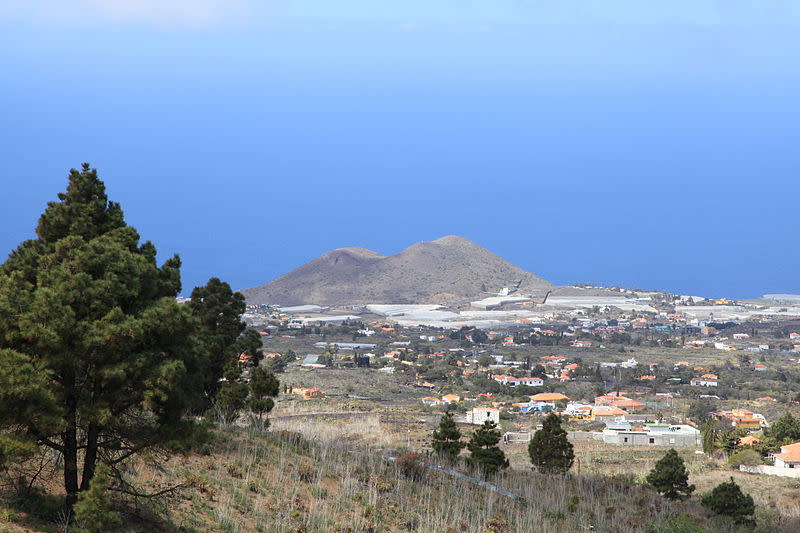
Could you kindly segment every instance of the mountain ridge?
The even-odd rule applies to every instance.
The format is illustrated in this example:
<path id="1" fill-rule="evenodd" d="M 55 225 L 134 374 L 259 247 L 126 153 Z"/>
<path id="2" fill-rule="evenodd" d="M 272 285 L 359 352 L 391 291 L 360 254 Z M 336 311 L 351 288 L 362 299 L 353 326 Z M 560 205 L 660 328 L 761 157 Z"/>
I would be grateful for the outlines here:
<path id="1" fill-rule="evenodd" d="M 504 287 L 518 287 L 520 291 L 535 291 L 552 287 L 549 282 L 512 264 L 466 238 L 454 235 L 448 235 L 435 240 L 414 243 L 397 254 L 387 256 L 363 247 L 348 247 L 331 250 L 272 281 L 256 287 L 242 290 L 249 303 L 284 305 L 316 304 L 323 305 L 361 305 L 371 303 L 460 303 L 479 297 L 488 290 L 498 291 Z"/>

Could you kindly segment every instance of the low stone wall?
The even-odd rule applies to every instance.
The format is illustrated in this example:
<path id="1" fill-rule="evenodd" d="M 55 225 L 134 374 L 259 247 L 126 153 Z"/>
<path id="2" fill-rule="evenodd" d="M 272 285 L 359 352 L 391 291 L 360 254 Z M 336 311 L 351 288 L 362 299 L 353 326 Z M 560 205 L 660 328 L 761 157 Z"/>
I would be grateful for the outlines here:
<path id="1" fill-rule="evenodd" d="M 750 466 L 740 465 L 739 469 L 743 472 L 757 474 L 761 474 L 793 478 L 800 478 L 800 469 L 785 468 L 766 465 Z"/>

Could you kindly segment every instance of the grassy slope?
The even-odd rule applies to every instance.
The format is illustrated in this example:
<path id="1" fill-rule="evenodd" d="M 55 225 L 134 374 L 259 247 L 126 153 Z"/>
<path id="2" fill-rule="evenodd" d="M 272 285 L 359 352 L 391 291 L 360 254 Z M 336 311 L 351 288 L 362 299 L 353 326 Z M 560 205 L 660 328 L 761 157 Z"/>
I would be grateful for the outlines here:
<path id="1" fill-rule="evenodd" d="M 525 497 L 526 505 L 440 473 L 428 473 L 421 479 L 411 480 L 376 454 L 369 454 L 365 445 L 381 446 L 379 426 L 365 422 L 346 426 L 346 431 L 320 435 L 320 440 L 310 441 L 293 432 L 277 431 L 259 435 L 240 428 L 219 433 L 207 455 L 174 456 L 160 470 L 140 464 L 130 472 L 140 484 L 152 487 L 189 480 L 196 485 L 158 503 L 126 502 L 126 527 L 127 531 L 308 532 L 436 532 L 537 531 L 582 532 L 591 524 L 600 532 L 631 533 L 648 531 L 648 527 L 675 513 L 687 513 L 710 531 L 720 531 L 695 501 L 672 504 L 624 476 L 602 477 L 591 475 L 549 477 L 537 475 L 522 467 L 499 476 L 494 483 Z M 22 513 L 0 513 L 9 531 L 60 531 L 56 523 L 36 520 Z M 796 531 L 797 523 L 762 520 L 761 531 Z M 368 438 L 363 444 L 358 434 Z"/>
<path id="2" fill-rule="evenodd" d="M 675 512 L 682 507 L 669 504 L 651 492 L 622 480 L 588 477 L 549 478 L 522 471 L 512 471 L 500 477 L 496 483 L 525 497 L 529 504 L 522 505 L 483 489 L 438 473 L 430 473 L 420 480 L 409 480 L 378 456 L 365 453 L 363 449 L 345 444 L 346 439 L 337 443 L 312 443 L 291 433 L 279 432 L 263 436 L 248 435 L 243 431 L 217 442 L 213 458 L 192 457 L 178 460 L 170 467 L 174 475 L 195 475 L 203 489 L 178 505 L 172 505 L 169 514 L 174 524 L 198 531 L 258 531 L 281 532 L 308 531 L 413 531 L 428 532 L 451 531 L 484 532 L 491 525 L 508 524 L 507 531 L 581 531 L 590 524 L 606 532 L 639 532 L 664 513 Z"/>

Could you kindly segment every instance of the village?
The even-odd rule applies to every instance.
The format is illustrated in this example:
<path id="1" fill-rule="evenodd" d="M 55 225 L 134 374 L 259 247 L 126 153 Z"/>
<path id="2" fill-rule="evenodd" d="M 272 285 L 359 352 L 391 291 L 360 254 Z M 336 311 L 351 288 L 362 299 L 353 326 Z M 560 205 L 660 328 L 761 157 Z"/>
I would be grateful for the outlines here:
<path id="1" fill-rule="evenodd" d="M 703 306 L 663 295 L 650 295 L 646 309 L 596 305 L 599 297 L 580 307 L 548 311 L 547 322 L 516 317 L 511 324 L 453 324 L 444 329 L 438 316 L 434 324 L 411 324 L 403 317 L 423 312 L 411 305 L 390 316 L 364 308 L 340 310 L 309 306 L 290 308 L 250 308 L 247 316 L 250 326 L 260 331 L 267 352 L 264 365 L 285 359 L 282 354 L 291 351 L 293 356 L 281 378 L 287 391 L 278 401 L 276 413 L 333 412 L 343 408 L 377 412 L 403 412 L 409 421 L 409 445 L 424 451 L 431 429 L 443 412 L 452 412 L 466 431 L 489 420 L 498 425 L 511 456 L 522 450 L 548 413 L 559 415 L 571 441 L 599 464 L 616 449 L 633 455 L 675 447 L 696 460 L 713 456 L 742 474 L 800 478 L 800 432 L 777 435 L 772 427 L 784 417 L 800 416 L 800 324 L 783 301 L 769 314 L 769 301 L 749 305 L 744 316 L 733 316 L 745 306 L 728 300 L 710 301 Z M 372 381 L 390 380 L 393 386 L 371 387 Z M 703 319 L 691 314 L 703 307 Z M 426 308 L 427 314 L 443 312 Z"/>

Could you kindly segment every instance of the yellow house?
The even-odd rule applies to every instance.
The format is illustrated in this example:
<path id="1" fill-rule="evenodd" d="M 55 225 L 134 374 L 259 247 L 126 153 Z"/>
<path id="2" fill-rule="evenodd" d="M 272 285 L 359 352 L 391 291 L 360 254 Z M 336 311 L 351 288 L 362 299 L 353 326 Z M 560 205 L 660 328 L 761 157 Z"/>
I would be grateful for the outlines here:
<path id="1" fill-rule="evenodd" d="M 324 398 L 325 394 L 320 390 L 316 388 L 296 388 L 292 391 L 301 396 L 305 399 L 313 399 Z"/>

